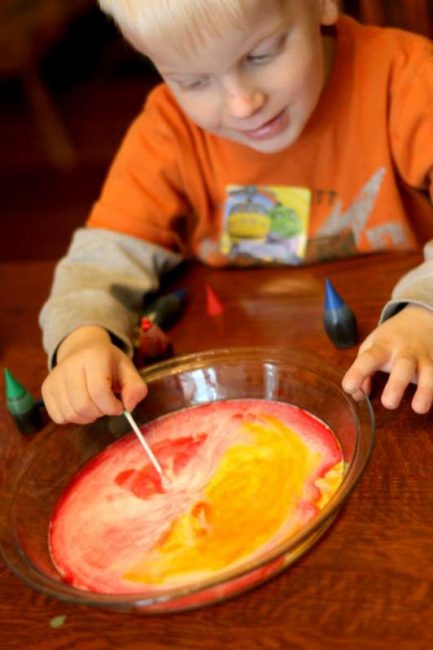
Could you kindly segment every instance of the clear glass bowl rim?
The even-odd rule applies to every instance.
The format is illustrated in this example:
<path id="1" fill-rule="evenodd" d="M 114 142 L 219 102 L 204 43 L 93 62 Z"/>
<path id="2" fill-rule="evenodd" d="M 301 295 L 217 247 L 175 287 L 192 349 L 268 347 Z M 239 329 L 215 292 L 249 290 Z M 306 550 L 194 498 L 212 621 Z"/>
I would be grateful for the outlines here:
<path id="1" fill-rule="evenodd" d="M 174 357 L 141 369 L 140 374 L 148 384 L 166 375 L 178 374 L 189 370 L 210 367 L 214 364 L 226 361 L 235 362 L 250 360 L 264 362 L 287 362 L 294 366 L 299 366 L 323 378 L 323 373 L 339 390 L 346 399 L 348 405 L 356 416 L 357 440 L 353 462 L 337 493 L 316 517 L 296 534 L 278 544 L 258 559 L 251 560 L 238 567 L 219 572 L 216 577 L 209 577 L 195 583 L 162 589 L 157 593 L 138 592 L 131 594 L 97 594 L 80 590 L 63 583 L 59 583 L 44 575 L 32 566 L 29 560 L 21 554 L 19 559 L 30 572 L 29 576 L 18 568 L 5 549 L 0 535 L 0 553 L 6 564 L 20 579 L 41 592 L 67 602 L 121 609 L 135 607 L 141 609 L 173 601 L 238 580 L 252 572 L 285 556 L 300 546 L 310 537 L 326 525 L 327 519 L 331 522 L 360 479 L 370 458 L 375 439 L 375 420 L 373 408 L 367 394 L 361 402 L 355 402 L 350 396 L 345 394 L 340 386 L 340 373 L 325 360 L 306 352 L 268 346 L 260 347 L 236 347 L 213 349 Z M 11 493 L 6 502 L 12 503 L 14 496 L 14 489 L 20 480 L 18 476 L 11 484 Z M 362 449 L 362 458 L 359 457 L 361 429 L 362 435 L 366 437 Z M 49 435 L 55 435 L 55 431 L 50 431 Z"/>

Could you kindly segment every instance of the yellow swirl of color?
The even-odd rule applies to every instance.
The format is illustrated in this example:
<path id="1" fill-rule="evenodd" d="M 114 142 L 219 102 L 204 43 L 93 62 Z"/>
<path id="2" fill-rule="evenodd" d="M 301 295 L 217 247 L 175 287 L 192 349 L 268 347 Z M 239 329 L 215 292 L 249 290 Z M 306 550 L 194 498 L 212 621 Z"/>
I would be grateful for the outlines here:
<path id="1" fill-rule="evenodd" d="M 247 435 L 243 443 L 234 445 L 225 452 L 210 480 L 203 491 L 202 499 L 195 502 L 187 511 L 174 521 L 169 531 L 155 548 L 140 561 L 136 562 L 123 576 L 127 580 L 149 584 L 156 584 L 184 576 L 193 571 L 195 575 L 214 573 L 253 555 L 259 548 L 262 552 L 264 546 L 280 534 L 293 533 L 300 524 L 295 512 L 305 495 L 307 483 L 315 476 L 322 461 L 322 454 L 308 446 L 303 438 L 274 416 L 262 413 L 252 422 L 245 422 L 242 426 Z M 342 477 L 342 467 L 340 464 L 336 482 L 334 469 L 333 492 L 338 488 Z M 325 490 L 327 481 L 325 477 L 320 479 Z M 322 494 L 317 490 L 317 501 Z"/>
<path id="2" fill-rule="evenodd" d="M 50 553 L 64 580 L 79 588 L 99 593 L 139 593 L 145 589 L 154 594 L 167 588 L 195 584 L 200 580 L 215 579 L 228 570 L 243 569 L 246 563 L 254 562 L 308 524 L 340 488 L 344 472 L 341 449 L 331 429 L 306 411 L 282 402 L 244 399 L 210 403 L 170 414 L 145 425 L 142 430 L 164 470 L 172 476 L 170 486 L 162 485 L 159 477 L 132 433 L 113 443 L 84 466 L 64 492 L 51 518 L 49 538 Z"/>

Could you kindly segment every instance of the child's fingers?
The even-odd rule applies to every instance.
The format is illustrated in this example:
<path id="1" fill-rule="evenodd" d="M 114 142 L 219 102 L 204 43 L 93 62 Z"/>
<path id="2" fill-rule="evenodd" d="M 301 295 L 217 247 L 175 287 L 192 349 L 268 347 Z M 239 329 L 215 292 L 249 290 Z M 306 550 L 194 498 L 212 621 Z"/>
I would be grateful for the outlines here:
<path id="1" fill-rule="evenodd" d="M 112 371 L 108 362 L 96 364 L 91 363 L 86 367 L 85 374 L 86 388 L 89 398 L 97 412 L 93 419 L 102 415 L 117 415 L 121 414 L 123 409 L 121 401 L 115 395 L 113 391 L 113 386 L 116 382 L 116 378 L 113 375 Z"/>
<path id="2" fill-rule="evenodd" d="M 45 381 L 42 387 L 42 394 L 47 412 L 51 419 L 58 424 L 63 424 L 71 422 L 72 411 L 67 394 L 67 389 L 63 379 L 55 369 L 48 377 Z"/>
<path id="3" fill-rule="evenodd" d="M 86 424 L 95 420 L 100 414 L 99 410 L 96 408 L 88 394 L 85 376 L 82 367 L 73 367 L 72 371 L 60 373 L 60 367 L 59 370 L 60 380 L 57 386 L 57 401 L 65 422 L 70 422 L 78 424 Z"/>
<path id="4" fill-rule="evenodd" d="M 120 361 L 118 367 L 118 377 L 122 400 L 126 409 L 133 410 L 138 403 L 147 395 L 147 387 L 137 370 L 129 360 L 126 357 Z"/>
<path id="5" fill-rule="evenodd" d="M 433 366 L 431 362 L 426 363 L 420 363 L 418 375 L 418 386 L 412 401 L 412 407 L 415 412 L 419 414 L 426 414 L 430 409 L 433 402 Z"/>
<path id="6" fill-rule="evenodd" d="M 353 395 L 358 394 L 360 389 L 364 387 L 366 381 L 377 371 L 384 368 L 388 361 L 389 353 L 385 348 L 375 346 L 371 346 L 360 353 L 344 376 L 342 382 L 343 390 Z"/>
<path id="7" fill-rule="evenodd" d="M 361 387 L 353 393 L 351 393 L 351 397 L 356 401 L 358 402 L 362 401 L 365 397 L 366 395 L 370 395 L 372 383 L 370 377 L 367 377 L 362 383 Z"/>
<path id="8" fill-rule="evenodd" d="M 46 409 L 52 420 L 58 424 L 72 423 L 81 424 L 86 424 L 93 421 L 97 417 L 90 410 L 84 414 L 80 407 L 77 408 L 71 401 L 70 394 L 70 390 L 65 382 L 61 381 L 56 375 L 53 381 L 53 378 L 43 386 L 42 392 Z"/>
<path id="9" fill-rule="evenodd" d="M 63 424 L 65 420 L 56 397 L 51 388 L 49 380 L 45 380 L 42 386 L 41 390 L 42 396 L 44 403 L 45 408 L 50 418 L 57 424 Z"/>
<path id="10" fill-rule="evenodd" d="M 404 392 L 411 381 L 416 381 L 417 363 L 417 359 L 412 356 L 399 356 L 394 359 L 388 380 L 382 394 L 381 401 L 384 406 L 389 409 L 394 409 L 398 407 L 403 396 Z"/>
<path id="11" fill-rule="evenodd" d="M 88 388 L 86 372 L 82 366 L 78 366 L 74 373 L 70 373 L 66 376 L 65 380 L 67 392 L 63 402 L 67 411 L 68 421 L 74 422 L 78 424 L 87 424 L 104 415 L 104 411 L 96 404 L 91 395 Z"/>
<path id="12" fill-rule="evenodd" d="M 369 375 L 364 381 L 361 387 L 364 394 L 366 395 L 370 395 L 372 387 L 372 380 L 370 376 Z"/>

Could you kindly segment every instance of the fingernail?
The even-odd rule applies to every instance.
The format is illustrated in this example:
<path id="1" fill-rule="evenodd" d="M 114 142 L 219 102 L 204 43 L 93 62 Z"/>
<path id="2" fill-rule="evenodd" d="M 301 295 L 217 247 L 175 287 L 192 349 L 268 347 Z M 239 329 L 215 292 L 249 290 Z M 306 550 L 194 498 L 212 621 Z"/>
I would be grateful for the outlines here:
<path id="1" fill-rule="evenodd" d="M 385 408 L 392 410 L 398 407 L 398 402 L 399 401 L 394 398 L 388 398 L 390 397 L 383 398 L 382 396 L 382 403 Z"/>

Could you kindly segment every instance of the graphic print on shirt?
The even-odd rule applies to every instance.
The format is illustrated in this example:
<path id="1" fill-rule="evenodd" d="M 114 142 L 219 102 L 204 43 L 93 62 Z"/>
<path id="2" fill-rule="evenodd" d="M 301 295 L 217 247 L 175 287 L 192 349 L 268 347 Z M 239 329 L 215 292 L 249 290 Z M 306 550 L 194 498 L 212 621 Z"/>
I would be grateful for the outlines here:
<path id="1" fill-rule="evenodd" d="M 251 259 L 263 263 L 278 263 L 290 265 L 300 264 L 305 256 L 312 193 L 307 188 L 259 186 L 238 186 L 234 185 L 227 188 L 227 197 L 224 208 L 222 232 L 219 243 L 220 251 L 231 261 L 241 259 Z"/>
<path id="2" fill-rule="evenodd" d="M 378 169 L 362 188 L 345 211 L 342 200 L 338 199 L 325 222 L 316 231 L 314 238 L 309 239 L 307 247 L 306 261 L 323 261 L 358 254 L 362 252 L 411 248 L 413 236 L 407 224 L 397 221 L 377 221 L 369 225 L 369 220 L 372 214 L 386 175 L 386 169 L 382 167 Z"/>
<path id="3" fill-rule="evenodd" d="M 239 265 L 252 264 L 277 264 L 296 265 L 353 256 L 365 252 L 399 249 L 411 246 L 413 237 L 407 224 L 398 221 L 370 220 L 383 185 L 387 170 L 382 166 L 374 172 L 345 209 L 343 201 L 334 190 L 336 198 L 329 212 L 312 233 L 311 222 L 314 212 L 314 197 L 316 190 L 301 187 L 251 186 L 231 185 L 227 187 L 222 219 L 221 233 L 217 246 L 219 255 L 225 260 L 225 264 Z M 210 245 L 208 241 L 202 243 L 202 252 Z M 209 264 L 210 250 L 206 250 L 206 260 Z"/>

